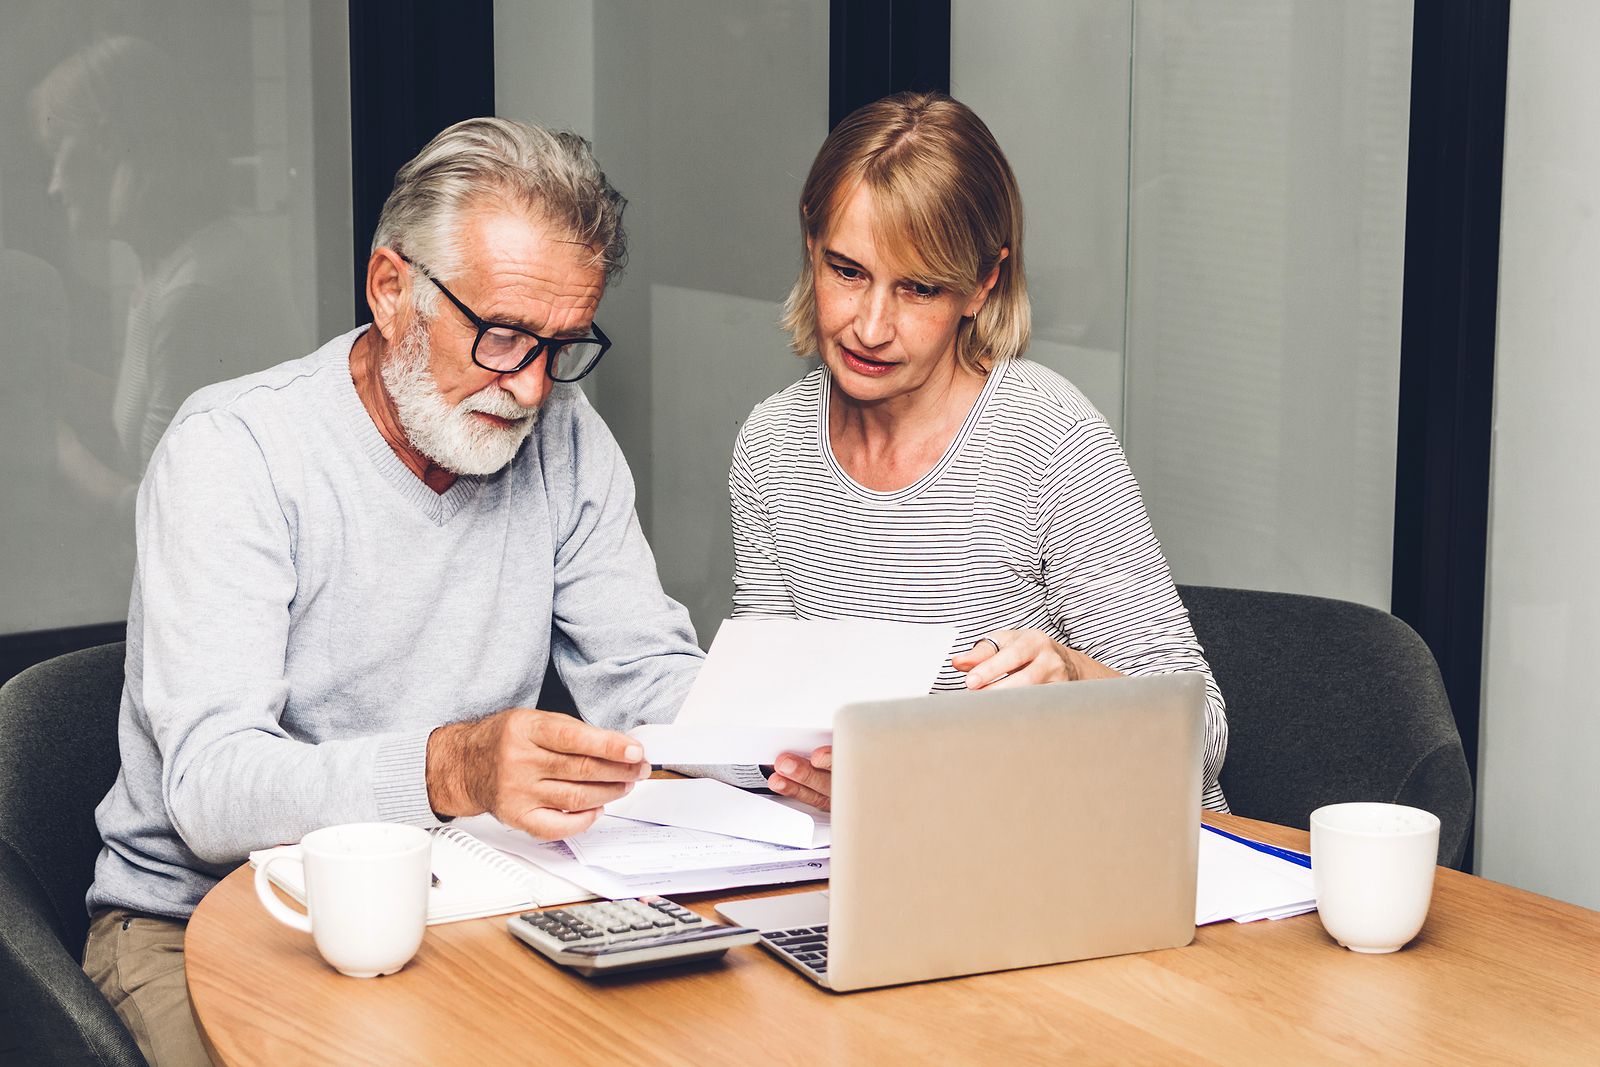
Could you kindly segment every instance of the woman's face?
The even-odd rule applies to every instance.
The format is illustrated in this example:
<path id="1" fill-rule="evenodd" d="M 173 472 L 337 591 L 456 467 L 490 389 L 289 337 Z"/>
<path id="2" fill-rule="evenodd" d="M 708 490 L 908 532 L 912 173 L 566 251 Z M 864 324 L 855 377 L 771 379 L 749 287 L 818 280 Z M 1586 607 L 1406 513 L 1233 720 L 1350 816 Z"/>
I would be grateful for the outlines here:
<path id="1" fill-rule="evenodd" d="M 861 184 L 850 197 L 828 234 L 811 244 L 819 338 L 819 354 L 841 390 L 852 399 L 868 403 L 912 394 L 932 383 L 948 382 L 955 369 L 955 341 L 962 316 L 977 314 L 994 282 L 993 276 L 975 293 L 953 293 L 914 280 L 879 247 L 873 237 L 874 199 L 870 189 Z"/>
<path id="2" fill-rule="evenodd" d="M 108 155 L 88 136 L 69 132 L 56 144 L 48 193 L 60 200 L 66 210 L 69 232 L 76 237 L 104 236 L 110 230 L 111 206 L 115 167 Z"/>

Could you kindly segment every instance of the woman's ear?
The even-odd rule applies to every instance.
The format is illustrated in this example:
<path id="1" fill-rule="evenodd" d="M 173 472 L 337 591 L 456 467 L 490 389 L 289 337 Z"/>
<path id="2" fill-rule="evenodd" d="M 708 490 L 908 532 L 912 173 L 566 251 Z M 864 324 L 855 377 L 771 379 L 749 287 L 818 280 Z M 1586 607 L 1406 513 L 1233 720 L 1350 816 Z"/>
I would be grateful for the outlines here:
<path id="1" fill-rule="evenodd" d="M 1009 247 L 1002 246 L 994 265 L 985 277 L 977 290 L 973 295 L 963 313 L 965 317 L 973 317 L 981 310 L 993 288 L 997 284 L 1001 263 L 1009 257 Z"/>

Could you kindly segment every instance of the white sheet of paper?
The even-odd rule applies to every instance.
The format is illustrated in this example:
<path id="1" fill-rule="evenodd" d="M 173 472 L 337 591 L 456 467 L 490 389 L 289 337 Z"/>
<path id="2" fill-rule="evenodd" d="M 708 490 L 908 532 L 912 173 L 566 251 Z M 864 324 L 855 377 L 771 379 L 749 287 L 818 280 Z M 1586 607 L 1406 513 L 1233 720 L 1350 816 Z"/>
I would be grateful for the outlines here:
<path id="1" fill-rule="evenodd" d="M 654 824 L 679 827 L 798 848 L 819 848 L 828 844 L 826 825 L 820 831 L 815 818 L 804 810 L 778 803 L 774 800 L 713 779 L 658 779 L 638 782 L 628 795 L 605 806 L 607 815 Z"/>
<path id="2" fill-rule="evenodd" d="M 833 714 L 842 704 L 923 695 L 931 690 L 955 640 L 956 627 L 871 620 L 804 620 L 773 618 L 744 618 L 724 620 L 675 722 L 684 725 L 753 725 L 831 729 Z"/>
<path id="3" fill-rule="evenodd" d="M 1196 925 L 1231 919 L 1242 921 L 1301 913 L 1314 907 L 1315 894 L 1310 869 L 1262 853 L 1247 846 L 1201 829 L 1198 859 Z"/>
<path id="4" fill-rule="evenodd" d="M 785 752 L 807 755 L 817 748 L 832 743 L 832 730 L 794 727 L 652 724 L 635 727 L 628 733 L 642 744 L 648 762 L 659 765 L 715 765 L 724 764 L 771 765 Z"/>
<path id="5" fill-rule="evenodd" d="M 827 850 L 800 849 L 675 826 L 666 826 L 603 815 L 589 829 L 565 841 L 579 862 L 624 876 L 651 875 L 733 867 L 742 865 L 827 858 Z"/>
<path id="6" fill-rule="evenodd" d="M 606 899 L 623 899 L 645 895 L 702 892 L 750 886 L 785 884 L 829 878 L 830 865 L 827 859 L 794 860 L 740 865 L 735 867 L 632 876 L 624 876 L 579 862 L 564 842 L 540 842 L 524 832 L 506 827 L 488 814 L 458 820 L 454 824 L 495 848 L 527 859 L 544 870 Z"/>
<path id="7" fill-rule="evenodd" d="M 637 727 L 631 734 L 643 744 L 651 763 L 696 764 L 767 764 L 783 752 L 806 752 L 830 741 L 834 711 L 848 703 L 925 695 L 931 690 L 955 640 L 955 626 L 864 620 L 812 620 L 744 618 L 724 620 L 674 724 Z"/>

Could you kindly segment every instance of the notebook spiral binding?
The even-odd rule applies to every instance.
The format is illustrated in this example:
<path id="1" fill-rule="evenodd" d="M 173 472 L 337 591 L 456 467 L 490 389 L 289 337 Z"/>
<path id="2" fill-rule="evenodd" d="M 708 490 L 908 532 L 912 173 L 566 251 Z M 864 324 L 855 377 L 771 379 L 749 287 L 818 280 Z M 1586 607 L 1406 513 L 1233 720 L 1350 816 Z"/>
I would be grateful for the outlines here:
<path id="1" fill-rule="evenodd" d="M 505 854 L 468 833 L 452 827 L 441 827 L 434 832 L 437 836 L 447 838 L 487 866 L 511 879 L 511 884 L 524 885 L 534 880 L 529 870 Z"/>

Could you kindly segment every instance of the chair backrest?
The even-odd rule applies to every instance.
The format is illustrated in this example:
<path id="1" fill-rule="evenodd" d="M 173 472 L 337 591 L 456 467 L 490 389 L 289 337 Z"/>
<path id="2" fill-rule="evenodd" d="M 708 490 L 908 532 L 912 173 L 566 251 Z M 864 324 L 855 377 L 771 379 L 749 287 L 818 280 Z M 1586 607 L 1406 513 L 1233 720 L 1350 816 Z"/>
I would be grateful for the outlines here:
<path id="1" fill-rule="evenodd" d="M 1229 745 L 1220 780 L 1234 813 L 1305 829 L 1315 807 L 1343 801 L 1388 801 L 1429 809 L 1441 819 L 1440 863 L 1460 866 L 1473 811 L 1472 783 L 1437 662 L 1421 638 L 1399 618 L 1367 606 L 1312 596 L 1214 587 L 1180 586 L 1179 591 L 1228 708 Z"/>
<path id="2" fill-rule="evenodd" d="M 101 844 L 93 812 L 115 779 L 120 764 L 117 725 L 123 678 L 123 643 L 74 652 L 29 668 L 0 687 L 0 926 L 0 1060 L 7 1062 L 87 1062 L 134 1065 L 145 1063 L 131 1037 L 79 966 L 88 926 L 85 899 Z"/>

